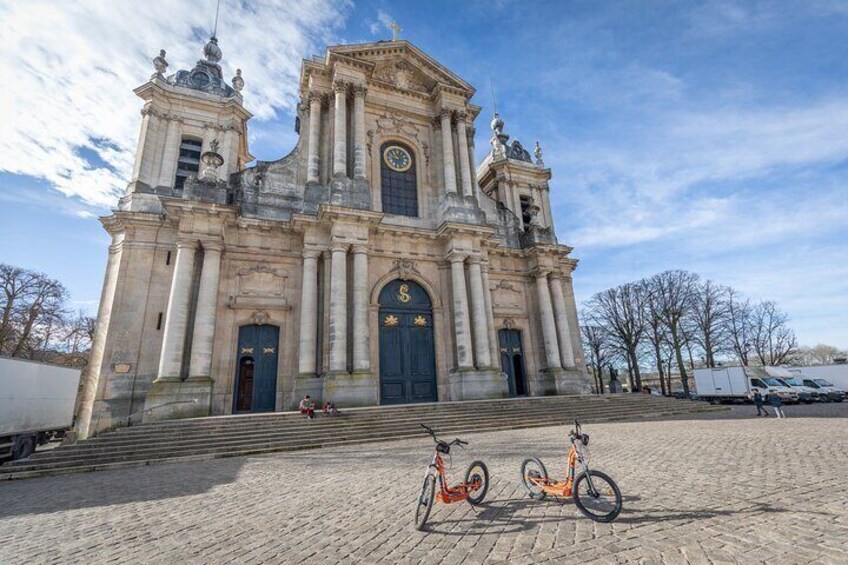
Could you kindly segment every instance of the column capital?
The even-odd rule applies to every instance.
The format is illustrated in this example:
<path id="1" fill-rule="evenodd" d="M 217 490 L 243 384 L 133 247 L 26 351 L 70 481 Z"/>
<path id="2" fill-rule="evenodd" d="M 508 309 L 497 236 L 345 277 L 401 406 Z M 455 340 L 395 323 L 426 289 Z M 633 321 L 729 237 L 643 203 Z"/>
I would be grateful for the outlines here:
<path id="1" fill-rule="evenodd" d="M 188 248 L 193 250 L 197 248 L 197 243 L 198 243 L 197 239 L 186 237 L 178 237 L 175 243 L 178 249 Z"/>
<path id="2" fill-rule="evenodd" d="M 351 253 L 356 254 L 367 254 L 369 250 L 369 246 L 362 244 L 354 244 L 350 246 Z"/>
<path id="3" fill-rule="evenodd" d="M 351 85 L 347 82 L 343 81 L 334 81 L 332 87 L 335 94 L 342 93 L 347 94 Z"/>
<path id="4" fill-rule="evenodd" d="M 467 120 L 468 114 L 464 111 L 457 111 L 454 115 L 456 124 L 465 126 L 468 124 Z"/>
<path id="5" fill-rule="evenodd" d="M 316 259 L 320 257 L 322 253 L 321 250 L 305 248 L 302 252 L 302 257 L 305 259 Z"/>
<path id="6" fill-rule="evenodd" d="M 347 252 L 350 246 L 349 244 L 340 242 L 334 242 L 329 245 L 329 250 L 331 253 L 342 252 Z"/>
<path id="7" fill-rule="evenodd" d="M 469 264 L 476 265 L 480 265 L 482 264 L 482 260 L 480 256 L 476 255 L 469 255 L 467 259 Z"/>
<path id="8" fill-rule="evenodd" d="M 323 104 L 326 98 L 325 94 L 320 92 L 310 91 L 305 97 L 309 103 L 317 102 L 319 104 Z"/>
<path id="9" fill-rule="evenodd" d="M 223 241 L 217 240 L 201 240 L 201 244 L 205 252 L 206 251 L 213 251 L 222 252 L 224 249 L 224 245 Z"/>
<path id="10" fill-rule="evenodd" d="M 468 253 L 461 253 L 454 251 L 446 255 L 445 259 L 449 262 L 453 263 L 458 262 L 464 262 L 467 257 L 468 259 Z"/>
<path id="11" fill-rule="evenodd" d="M 351 89 L 355 98 L 364 98 L 367 93 L 367 89 L 366 85 L 362 84 L 353 84 Z"/>
<path id="12" fill-rule="evenodd" d="M 562 280 L 562 274 L 558 271 L 555 270 L 550 272 L 548 276 L 549 280 L 553 280 L 557 281 Z"/>
<path id="13" fill-rule="evenodd" d="M 539 279 L 547 279 L 547 278 L 551 271 L 548 269 L 538 269 L 531 273 L 531 274 L 534 278 Z"/>
<path id="14" fill-rule="evenodd" d="M 442 109 L 439 113 L 439 119 L 442 121 L 446 120 L 451 120 L 451 119 L 453 115 L 453 110 L 447 109 Z"/>

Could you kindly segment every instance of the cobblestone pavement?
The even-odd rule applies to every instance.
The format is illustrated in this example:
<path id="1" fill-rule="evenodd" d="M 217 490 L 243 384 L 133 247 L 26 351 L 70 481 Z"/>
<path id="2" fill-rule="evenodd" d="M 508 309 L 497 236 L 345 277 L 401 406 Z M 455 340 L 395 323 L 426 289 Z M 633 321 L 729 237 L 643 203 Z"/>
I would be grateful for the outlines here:
<path id="1" fill-rule="evenodd" d="M 570 502 L 534 501 L 526 497 L 518 480 L 518 469 L 524 455 L 539 454 L 552 474 L 563 472 L 565 427 L 468 435 L 471 446 L 455 455 L 450 476 L 458 480 L 471 459 L 484 458 L 493 477 L 487 503 L 475 510 L 467 504 L 435 505 L 428 532 L 416 532 L 411 525 L 414 503 L 433 444 L 427 439 L 275 455 L 165 465 L 0 483 L 0 563 L 266 563 L 534 563 L 847 563 L 848 554 L 848 403 L 843 406 L 820 407 L 831 418 L 743 419 L 745 406 L 726 413 L 726 418 L 589 425 L 586 430 L 590 434 L 593 463 L 617 479 L 625 498 L 625 509 L 613 525 L 596 524 L 582 517 Z"/>

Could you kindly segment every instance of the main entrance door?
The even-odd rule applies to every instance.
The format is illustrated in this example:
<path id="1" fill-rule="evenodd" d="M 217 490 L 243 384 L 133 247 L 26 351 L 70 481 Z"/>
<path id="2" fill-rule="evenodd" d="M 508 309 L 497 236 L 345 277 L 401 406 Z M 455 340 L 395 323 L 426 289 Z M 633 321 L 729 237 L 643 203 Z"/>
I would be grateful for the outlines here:
<path id="1" fill-rule="evenodd" d="M 279 330 L 278 326 L 260 325 L 248 325 L 240 327 L 238 344 L 234 394 L 234 413 L 275 411 Z"/>
<path id="2" fill-rule="evenodd" d="M 429 296 L 421 286 L 411 281 L 396 280 L 387 284 L 380 293 L 379 304 L 380 397 L 382 404 L 393 404 L 437 401 L 432 305 Z"/>
<path id="3" fill-rule="evenodd" d="M 507 374 L 508 378 L 509 390 L 510 396 L 526 396 L 528 393 L 524 367 L 523 350 L 521 340 L 521 334 L 519 330 L 505 329 L 499 330 L 499 343 L 502 371 Z"/>

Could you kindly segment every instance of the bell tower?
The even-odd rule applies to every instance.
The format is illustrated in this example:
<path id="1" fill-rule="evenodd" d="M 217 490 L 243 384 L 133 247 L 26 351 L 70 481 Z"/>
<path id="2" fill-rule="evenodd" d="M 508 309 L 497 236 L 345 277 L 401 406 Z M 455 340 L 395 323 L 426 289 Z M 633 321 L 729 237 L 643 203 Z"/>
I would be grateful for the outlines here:
<path id="1" fill-rule="evenodd" d="M 246 148 L 247 121 L 253 116 L 245 109 L 241 92 L 244 87 L 244 81 L 239 68 L 228 85 L 224 80 L 221 66 L 222 52 L 214 34 L 203 48 L 204 58 L 200 59 L 191 70 L 182 70 L 170 75 L 166 74 L 169 66 L 164 49 L 153 60 L 154 72 L 148 81 L 133 91 L 144 101 L 139 140 L 131 179 L 120 205 L 122 210 L 153 211 L 159 206 L 157 196 L 183 196 L 187 179 L 202 177 L 204 170 L 202 155 L 211 151 L 221 156 L 221 164 L 217 171 L 218 177 L 223 180 L 242 169 L 253 159 Z M 217 147 L 212 150 L 213 141 Z"/>

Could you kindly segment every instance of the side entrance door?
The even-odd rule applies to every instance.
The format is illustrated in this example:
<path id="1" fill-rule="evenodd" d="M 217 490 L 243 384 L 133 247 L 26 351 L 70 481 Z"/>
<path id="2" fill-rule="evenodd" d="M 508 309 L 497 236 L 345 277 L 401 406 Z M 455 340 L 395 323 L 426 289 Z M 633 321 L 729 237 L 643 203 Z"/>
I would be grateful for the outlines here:
<path id="1" fill-rule="evenodd" d="M 234 396 L 234 413 L 275 411 L 279 331 L 278 326 L 262 325 L 248 325 L 240 327 L 238 344 Z"/>
<path id="2" fill-rule="evenodd" d="M 501 370 L 508 375 L 509 392 L 511 397 L 518 396 L 525 396 L 528 394 L 521 337 L 521 333 L 519 330 L 507 329 L 501 329 L 498 334 L 501 363 Z"/>
<path id="3" fill-rule="evenodd" d="M 437 401 L 433 320 L 431 302 L 425 290 L 419 285 L 411 281 L 395 280 L 386 285 L 381 292 L 379 316 L 380 392 L 381 404 L 394 404 Z"/>

